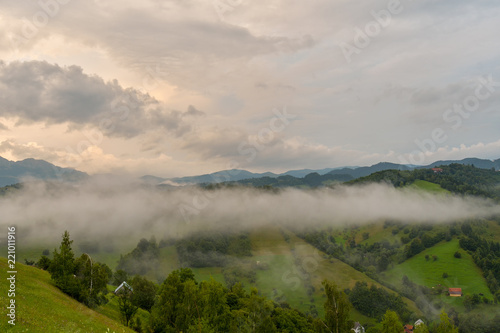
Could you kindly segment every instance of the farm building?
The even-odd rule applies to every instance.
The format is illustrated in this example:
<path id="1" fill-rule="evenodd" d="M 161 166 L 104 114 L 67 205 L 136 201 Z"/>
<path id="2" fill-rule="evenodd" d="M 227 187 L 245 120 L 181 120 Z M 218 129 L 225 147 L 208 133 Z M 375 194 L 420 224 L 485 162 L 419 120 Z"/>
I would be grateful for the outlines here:
<path id="1" fill-rule="evenodd" d="M 443 172 L 443 169 L 441 168 L 432 168 L 432 171 L 435 173 L 439 173 Z"/>
<path id="2" fill-rule="evenodd" d="M 404 326 L 404 333 L 413 333 L 413 328 L 415 328 L 411 325 L 408 324 Z"/>
<path id="3" fill-rule="evenodd" d="M 462 289 L 460 288 L 449 288 L 449 295 L 452 297 L 461 297 L 462 295 Z"/>

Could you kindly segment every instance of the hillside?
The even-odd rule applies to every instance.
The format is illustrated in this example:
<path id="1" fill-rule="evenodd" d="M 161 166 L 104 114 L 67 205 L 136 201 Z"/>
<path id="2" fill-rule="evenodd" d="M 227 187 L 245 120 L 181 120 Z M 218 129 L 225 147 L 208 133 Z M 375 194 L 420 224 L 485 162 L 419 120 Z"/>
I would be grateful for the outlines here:
<path id="1" fill-rule="evenodd" d="M 348 184 L 360 184 L 372 182 L 384 182 L 389 183 L 396 187 L 408 186 L 420 180 L 420 185 L 427 184 L 426 188 L 430 189 L 429 182 L 438 185 L 443 189 L 456 194 L 475 195 L 496 198 L 500 198 L 500 173 L 491 169 L 486 169 L 478 168 L 472 165 L 452 164 L 440 166 L 436 172 L 431 169 L 418 169 L 410 171 L 388 170 L 377 172 L 370 175 L 353 180 Z M 427 182 L 422 184 L 421 181 Z M 438 189 L 434 186 L 434 190 Z"/>
<path id="2" fill-rule="evenodd" d="M 420 285 L 426 286 L 430 288 L 440 284 L 446 288 L 462 288 L 464 295 L 476 293 L 480 293 L 491 300 L 493 296 L 488 288 L 485 280 L 481 275 L 481 271 L 474 263 L 470 254 L 460 248 L 457 239 L 445 243 L 445 241 L 425 250 L 402 263 L 396 265 L 381 275 L 388 282 L 396 286 L 401 286 L 401 277 L 405 275 L 409 276 L 412 281 Z M 461 253 L 461 258 L 455 258 L 454 253 L 458 251 Z M 458 300 L 454 306 L 462 306 Z M 444 278 L 442 273 L 447 273 L 448 276 Z M 437 256 L 435 261 L 432 256 Z"/>
<path id="3" fill-rule="evenodd" d="M 9 301 L 6 291 L 0 294 L 0 302 L 2 306 L 0 332 L 38 332 L 42 333 L 53 332 L 108 332 L 130 332 L 134 332 L 109 318 L 88 308 L 75 300 L 64 294 L 51 283 L 49 273 L 39 269 L 16 263 L 17 274 L 16 287 L 16 327 L 7 324 L 6 315 L 6 305 Z M 5 291 L 9 289 L 6 278 L 1 278 L 0 283 L 0 290 Z M 0 258 L 0 270 L 7 272 L 7 262 L 6 258 Z"/>
<path id="4" fill-rule="evenodd" d="M 276 187 L 299 186 L 304 186 L 315 187 L 321 185 L 328 185 L 328 181 L 339 181 L 343 182 L 362 177 L 365 177 L 377 172 L 389 170 L 409 171 L 419 169 L 429 169 L 436 166 L 453 164 L 472 165 L 478 168 L 500 170 L 500 159 L 494 160 L 495 161 L 475 158 L 467 158 L 462 160 L 448 160 L 438 161 L 431 164 L 422 166 L 401 164 L 382 162 L 370 166 L 356 167 L 344 167 L 317 169 L 308 169 L 292 170 L 278 174 L 270 172 L 260 173 L 255 173 L 244 170 L 235 169 L 231 170 L 224 170 L 213 173 L 193 176 L 169 178 L 165 178 L 149 175 L 140 178 L 143 182 L 149 185 L 168 184 L 184 185 L 193 184 L 211 184 L 225 182 L 231 182 L 254 186 L 271 186 Z M 309 184 L 313 179 L 315 183 Z"/>

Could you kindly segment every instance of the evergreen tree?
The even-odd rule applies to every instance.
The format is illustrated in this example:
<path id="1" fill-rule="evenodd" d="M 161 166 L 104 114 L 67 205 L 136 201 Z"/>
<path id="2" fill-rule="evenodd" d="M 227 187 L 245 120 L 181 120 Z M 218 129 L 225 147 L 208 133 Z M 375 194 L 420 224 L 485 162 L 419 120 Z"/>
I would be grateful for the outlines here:
<path id="1" fill-rule="evenodd" d="M 78 299 L 79 293 L 79 289 L 78 282 L 74 276 L 75 270 L 74 253 L 70 245 L 74 242 L 70 238 L 69 232 L 65 231 L 62 237 L 62 241 L 58 252 L 56 248 L 53 253 L 53 259 L 49 267 L 49 271 L 52 279 L 55 282 L 56 286 L 66 293 L 73 297 Z"/>

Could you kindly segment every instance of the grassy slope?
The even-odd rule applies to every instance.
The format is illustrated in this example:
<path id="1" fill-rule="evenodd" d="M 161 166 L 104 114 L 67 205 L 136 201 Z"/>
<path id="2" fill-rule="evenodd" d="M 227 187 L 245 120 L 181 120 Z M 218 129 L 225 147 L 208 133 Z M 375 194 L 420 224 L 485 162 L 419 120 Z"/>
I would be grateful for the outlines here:
<path id="1" fill-rule="evenodd" d="M 355 240 L 357 244 L 362 244 L 371 245 L 376 242 L 380 242 L 386 239 L 389 243 L 400 242 L 400 236 L 392 234 L 394 227 L 390 227 L 384 228 L 384 222 L 380 222 L 378 223 L 374 223 L 366 225 L 360 227 L 355 236 Z M 363 241 L 363 233 L 368 232 L 369 238 Z"/>
<path id="2" fill-rule="evenodd" d="M 386 281 L 396 286 L 401 286 L 402 275 L 406 275 L 415 283 L 429 287 L 433 287 L 440 284 L 447 288 L 454 287 L 461 288 L 464 294 L 482 293 L 492 301 L 493 297 L 487 286 L 480 269 L 474 264 L 471 256 L 460 248 L 457 239 L 453 239 L 452 241 L 448 242 L 443 241 L 398 265 L 396 265 L 387 271 L 382 276 Z M 462 299 L 442 296 L 442 301 L 463 310 Z M 459 260 L 453 256 L 456 251 L 460 251 L 462 256 Z M 432 255 L 436 255 L 439 259 L 433 262 Z M 444 272 L 448 273 L 448 278 L 443 278 L 442 276 Z M 425 259 L 425 255 L 429 255 L 430 261 Z"/>
<path id="3" fill-rule="evenodd" d="M 8 287 L 4 272 L 3 276 L 0 280 L 0 299 L 1 309 L 0 332 L 18 332 L 22 331 L 37 332 L 106 332 L 108 328 L 113 332 L 134 332 L 109 318 L 86 307 L 63 293 L 51 283 L 49 274 L 44 271 L 17 263 L 16 300 L 16 326 L 7 325 L 6 305 L 9 300 L 6 291 Z M 7 262 L 6 258 L 0 258 L 0 271 L 7 272 Z"/>
<path id="4" fill-rule="evenodd" d="M 111 293 L 107 295 L 109 302 L 103 306 L 99 307 L 96 311 L 116 321 L 117 322 L 121 322 L 122 319 L 119 308 L 118 299 L 114 294 Z M 133 319 L 134 321 L 138 316 L 141 320 L 143 327 L 149 321 L 150 313 L 145 310 L 139 308 Z M 115 289 L 115 286 L 110 289 Z"/>
<path id="5" fill-rule="evenodd" d="M 427 192 L 438 194 L 450 194 L 449 190 L 444 189 L 438 184 L 422 180 L 416 180 L 413 184 L 408 187 L 426 191 Z"/>
<path id="6" fill-rule="evenodd" d="M 288 243 L 278 228 L 272 228 L 251 233 L 252 244 L 254 255 L 254 259 L 260 261 L 261 266 L 267 264 L 268 270 L 258 270 L 256 286 L 262 294 L 273 299 L 281 295 L 281 300 L 285 300 L 292 306 L 306 312 L 314 305 L 320 317 L 324 317 L 324 294 L 321 283 L 325 279 L 335 282 L 341 289 L 352 288 L 357 281 L 366 281 L 369 285 L 374 284 L 378 287 L 382 287 L 380 284 L 346 264 L 336 259 L 327 259 L 327 256 L 291 233 L 286 232 L 289 237 Z M 373 322 L 373 319 L 364 316 L 353 309 L 351 313 L 351 318 L 362 323 Z M 420 312 L 412 301 L 405 299 L 411 310 L 420 314 Z M 306 291 L 309 286 L 314 286 L 314 292 L 309 296 Z"/>

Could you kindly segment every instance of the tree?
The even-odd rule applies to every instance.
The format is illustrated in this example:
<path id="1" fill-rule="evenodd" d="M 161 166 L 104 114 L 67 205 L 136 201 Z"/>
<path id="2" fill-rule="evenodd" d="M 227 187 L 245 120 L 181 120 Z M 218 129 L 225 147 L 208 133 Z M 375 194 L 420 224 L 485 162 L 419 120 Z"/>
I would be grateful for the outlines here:
<path id="1" fill-rule="evenodd" d="M 111 276 L 111 269 L 105 264 L 93 262 L 91 257 L 87 254 L 82 254 L 79 258 L 74 261 L 75 265 L 75 277 L 79 284 L 79 300 L 90 307 L 94 307 L 97 305 L 102 304 L 107 302 L 107 300 L 104 296 L 107 292 L 107 284 Z"/>
<path id="2" fill-rule="evenodd" d="M 74 254 L 71 245 L 73 242 L 70 238 L 69 232 L 65 231 L 62 237 L 62 241 L 59 248 L 59 252 L 55 249 L 53 253 L 53 260 L 49 267 L 49 271 L 52 279 L 55 282 L 56 286 L 66 293 L 73 297 L 78 299 L 79 291 L 78 283 L 74 277 L 75 266 L 74 261 Z"/>
<path id="3" fill-rule="evenodd" d="M 47 257 L 48 256 L 42 255 L 38 262 L 36 264 L 37 267 L 44 270 L 50 269 L 49 268 L 51 264 L 51 260 Z"/>
<path id="4" fill-rule="evenodd" d="M 443 310 L 440 315 L 440 322 L 439 324 L 434 331 L 437 333 L 458 333 L 458 330 L 450 320 L 447 313 Z"/>
<path id="5" fill-rule="evenodd" d="M 137 275 L 131 280 L 130 284 L 134 291 L 131 297 L 131 301 L 137 306 L 145 310 L 150 311 L 154 303 L 155 298 L 157 289 L 156 284 L 150 281 L 143 277 Z"/>
<path id="6" fill-rule="evenodd" d="M 471 296 L 469 295 L 465 295 L 463 299 L 463 303 L 465 308 L 467 312 L 472 310 L 474 306 L 474 303 Z"/>
<path id="7" fill-rule="evenodd" d="M 129 280 L 128 275 L 126 271 L 119 269 L 113 274 L 113 278 L 112 285 L 117 286 L 118 286 L 125 281 L 126 282 Z"/>
<path id="8" fill-rule="evenodd" d="M 417 326 L 415 326 L 413 333 L 429 333 L 429 329 L 428 329 L 427 325 L 426 325 L 422 323 Z"/>
<path id="9" fill-rule="evenodd" d="M 325 311 L 325 320 L 326 324 L 332 332 L 338 333 L 341 332 L 348 332 L 350 328 L 348 326 L 348 322 L 350 307 L 347 297 L 343 291 L 339 290 L 335 283 L 324 280 L 322 284 L 323 284 L 325 291 L 326 296 L 326 300 L 324 305 Z"/>
<path id="10" fill-rule="evenodd" d="M 131 300 L 131 292 L 126 288 L 124 288 L 124 290 L 119 292 L 118 297 L 118 301 L 120 313 L 121 313 L 124 324 L 128 327 L 131 320 L 136 313 L 138 309 L 138 307 L 133 304 Z"/>
<path id="11" fill-rule="evenodd" d="M 194 318 L 199 318 L 199 308 L 197 303 L 198 297 L 198 292 L 192 271 L 188 268 L 181 268 L 170 273 L 160 287 L 158 294 L 158 298 L 151 310 L 150 325 L 154 332 L 186 331 L 189 327 Z"/>
<path id="12" fill-rule="evenodd" d="M 402 332 L 404 326 L 400 323 L 399 318 L 396 312 L 389 310 L 387 310 L 382 319 L 382 328 L 381 333 L 398 333 Z"/>

